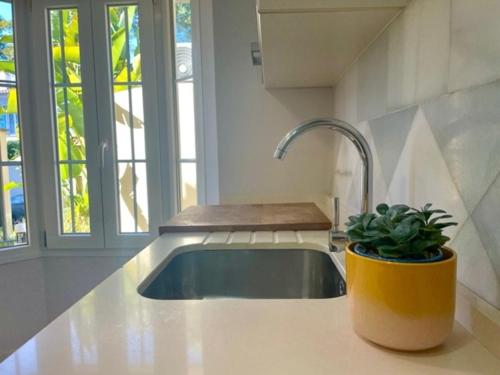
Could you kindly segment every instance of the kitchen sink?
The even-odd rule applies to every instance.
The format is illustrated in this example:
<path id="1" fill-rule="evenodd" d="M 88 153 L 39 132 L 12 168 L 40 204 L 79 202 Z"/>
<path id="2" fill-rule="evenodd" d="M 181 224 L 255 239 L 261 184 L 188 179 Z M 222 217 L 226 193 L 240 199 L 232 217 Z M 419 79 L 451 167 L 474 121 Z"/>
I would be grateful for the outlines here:
<path id="1" fill-rule="evenodd" d="M 156 270 L 139 288 L 139 293 L 146 298 L 165 300 L 182 300 L 228 298 L 263 299 L 317 299 L 338 297 L 345 294 L 345 282 L 328 254 L 317 250 L 299 249 L 225 249 L 223 250 L 195 250 L 176 255 L 162 267 Z"/>

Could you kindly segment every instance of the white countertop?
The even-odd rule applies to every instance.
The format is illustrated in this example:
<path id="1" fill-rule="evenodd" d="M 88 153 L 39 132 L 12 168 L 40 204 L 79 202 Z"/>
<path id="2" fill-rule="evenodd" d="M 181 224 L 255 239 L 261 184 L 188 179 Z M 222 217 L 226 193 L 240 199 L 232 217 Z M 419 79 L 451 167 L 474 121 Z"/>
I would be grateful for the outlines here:
<path id="1" fill-rule="evenodd" d="M 415 354 L 390 351 L 364 341 L 353 333 L 350 324 L 345 297 L 311 300 L 260 300 L 232 299 L 185 301 L 163 301 L 146 299 L 136 292 L 138 285 L 164 260 L 187 248 L 174 250 L 180 246 L 198 244 L 196 248 L 246 247 L 275 247 L 312 248 L 326 251 L 327 232 L 236 232 L 231 234 L 225 233 L 171 234 L 162 236 L 88 294 L 0 364 L 0 375 L 25 375 L 42 374 L 47 375 L 98 374 L 102 375 L 149 374 L 201 374 L 205 375 L 284 374 L 500 374 L 500 361 L 484 348 L 457 322 L 451 338 L 440 348 Z M 342 264 L 342 259 L 335 259 L 337 265 Z"/>

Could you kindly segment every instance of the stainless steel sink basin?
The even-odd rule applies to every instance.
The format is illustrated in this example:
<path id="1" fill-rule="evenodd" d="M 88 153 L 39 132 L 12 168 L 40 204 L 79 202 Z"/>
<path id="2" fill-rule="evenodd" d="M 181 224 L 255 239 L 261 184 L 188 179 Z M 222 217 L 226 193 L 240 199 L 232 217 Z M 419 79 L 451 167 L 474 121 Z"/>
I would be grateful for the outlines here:
<path id="1" fill-rule="evenodd" d="M 287 299 L 302 299 L 333 298 L 345 294 L 345 284 L 343 279 L 328 254 L 319 251 L 299 249 L 227 249 L 225 250 L 197 250 L 179 254 L 174 257 L 139 288 L 139 293 L 145 297 L 164 300 L 175 300 L 221 298 Z"/>

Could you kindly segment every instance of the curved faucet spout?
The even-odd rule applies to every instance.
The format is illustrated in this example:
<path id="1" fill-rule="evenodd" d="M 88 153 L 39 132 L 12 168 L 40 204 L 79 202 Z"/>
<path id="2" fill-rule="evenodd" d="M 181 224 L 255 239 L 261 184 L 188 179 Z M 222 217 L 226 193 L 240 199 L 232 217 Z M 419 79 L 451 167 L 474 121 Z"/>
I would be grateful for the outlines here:
<path id="1" fill-rule="evenodd" d="M 373 161 L 370 148 L 366 140 L 360 132 L 347 122 L 333 118 L 320 118 L 307 121 L 299 125 L 294 129 L 287 133 L 283 139 L 279 143 L 273 156 L 278 159 L 284 159 L 289 146 L 300 136 L 305 133 L 317 128 L 326 128 L 340 133 L 347 137 L 355 146 L 361 158 L 363 165 L 362 212 L 371 212 L 372 200 L 373 176 Z"/>

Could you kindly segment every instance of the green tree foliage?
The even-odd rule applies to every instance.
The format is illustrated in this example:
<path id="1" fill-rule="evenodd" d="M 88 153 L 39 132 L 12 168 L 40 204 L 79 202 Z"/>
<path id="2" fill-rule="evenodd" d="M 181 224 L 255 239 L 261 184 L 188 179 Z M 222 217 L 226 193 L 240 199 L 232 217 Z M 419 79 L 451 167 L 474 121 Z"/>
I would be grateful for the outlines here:
<path id="1" fill-rule="evenodd" d="M 191 18 L 192 12 L 190 3 L 175 3 L 176 25 L 176 42 L 192 42 L 192 24 Z"/>
<path id="2" fill-rule="evenodd" d="M 20 155 L 20 142 L 17 140 L 7 141 L 7 146 L 8 158 L 9 160 L 13 160 L 17 159 Z"/>
<path id="3" fill-rule="evenodd" d="M 14 46 L 13 41 L 13 33 L 12 22 L 1 17 L 0 18 L 0 71 L 10 74 L 15 74 Z M 17 114 L 17 90 L 14 88 L 10 88 L 7 101 L 7 107 L 0 107 L 0 114 Z"/>
<path id="4" fill-rule="evenodd" d="M 84 112 L 81 85 L 81 62 L 80 55 L 78 13 L 74 10 L 66 9 L 52 13 L 51 22 L 52 56 L 54 69 L 54 80 L 59 83 L 68 83 L 77 84 L 65 89 L 57 88 L 55 92 L 59 160 L 86 160 Z M 131 80 L 132 81 L 141 81 L 141 59 L 139 51 L 138 18 L 138 6 L 109 7 L 109 27 L 111 46 L 111 57 L 113 77 L 114 82 Z M 72 232 L 71 211 L 72 207 L 71 196 L 73 196 L 73 201 L 75 224 L 74 230 L 78 232 L 90 232 L 89 211 L 89 202 L 87 180 L 87 170 L 83 162 L 73 165 L 71 170 L 66 166 L 62 166 L 59 171 L 61 182 L 64 216 L 63 228 L 65 232 Z M 118 90 L 126 88 L 119 85 Z M 130 44 L 127 49 L 127 38 Z"/>
<path id="5" fill-rule="evenodd" d="M 13 37 L 13 33 L 12 22 L 0 16 L 0 60 L 5 61 L 13 61 L 14 59 Z"/>
<path id="6" fill-rule="evenodd" d="M 71 171 L 69 166 L 63 164 L 59 170 L 64 222 L 63 227 L 65 232 L 90 232 L 89 211 L 89 202 L 87 180 L 84 115 L 81 82 L 81 68 L 78 13 L 75 9 L 51 10 L 50 24 L 51 52 L 53 71 L 53 78 L 56 83 L 71 83 L 72 85 L 65 88 L 59 87 L 54 90 L 54 95 L 58 143 L 59 160 L 81 160 L 82 163 L 73 164 Z M 114 82 L 141 81 L 141 61 L 139 41 L 138 6 L 117 6 L 108 8 L 108 23 L 111 46 L 111 62 Z M 15 74 L 15 67 L 12 23 L 0 17 L 0 70 L 6 73 Z M 6 105 L 0 108 L 0 114 L 17 114 L 17 93 L 15 88 L 10 88 Z M 10 141 L 8 145 L 9 158 L 16 158 L 19 154 L 19 142 Z M 74 210 L 75 227 L 72 226 L 71 214 L 72 206 Z M 115 91 L 123 90 L 126 86 L 116 86 Z"/>

